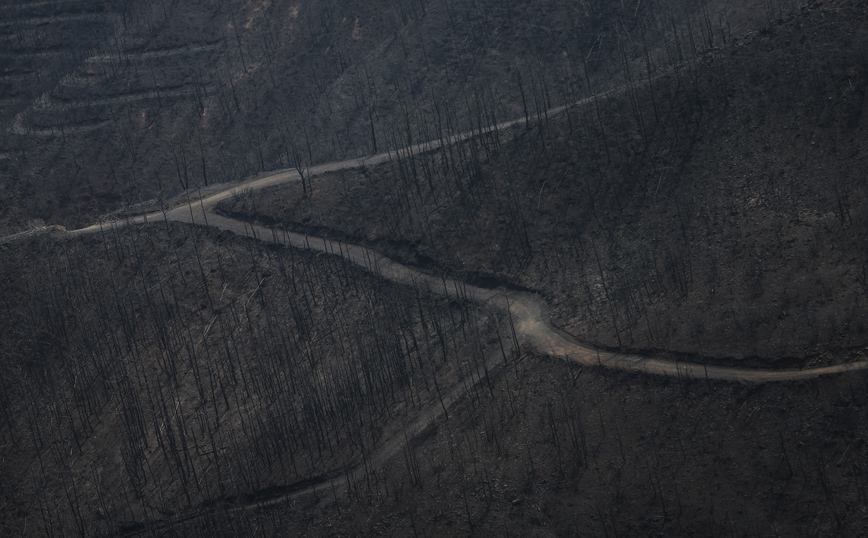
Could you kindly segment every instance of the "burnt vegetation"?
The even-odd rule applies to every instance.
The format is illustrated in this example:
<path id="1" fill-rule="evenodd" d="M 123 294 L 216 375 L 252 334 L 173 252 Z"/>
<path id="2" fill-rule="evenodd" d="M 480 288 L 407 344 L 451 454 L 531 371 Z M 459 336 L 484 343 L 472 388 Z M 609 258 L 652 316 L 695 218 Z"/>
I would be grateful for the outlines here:
<path id="1" fill-rule="evenodd" d="M 348 260 L 340 242 L 359 244 L 439 279 L 540 295 L 556 328 L 598 348 L 727 366 L 798 369 L 863 360 L 868 338 L 863 312 L 868 293 L 865 93 L 868 88 L 866 8 L 854 0 L 729 2 L 392 0 L 87 2 L 60 0 L 0 5 L 0 233 L 28 232 L 0 244 L 0 534 L 28 536 L 466 535 L 861 536 L 868 527 L 867 374 L 856 372 L 789 383 L 746 385 L 703 379 L 665 378 L 578 366 L 520 345 L 510 314 L 463 294 L 395 282 Z M 167 209 L 245 178 L 284 167 L 297 170 L 300 180 L 263 190 L 238 190 L 216 208 L 236 220 L 338 241 L 337 252 L 290 247 L 165 218 Z M 381 164 L 316 175 L 316 164 L 383 153 L 392 157 Z M 42 224 L 81 227 L 108 213 L 119 220 L 96 233 L 72 234 Z M 163 209 L 163 219 L 134 225 L 123 218 Z M 428 141 L 438 144 L 425 152 L 405 149 Z"/>

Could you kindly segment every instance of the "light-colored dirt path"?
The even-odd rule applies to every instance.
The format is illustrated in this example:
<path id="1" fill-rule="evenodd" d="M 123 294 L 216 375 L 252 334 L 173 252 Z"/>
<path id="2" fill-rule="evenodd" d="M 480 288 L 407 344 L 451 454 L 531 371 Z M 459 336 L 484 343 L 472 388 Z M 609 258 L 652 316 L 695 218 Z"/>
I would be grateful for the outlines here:
<path id="1" fill-rule="evenodd" d="M 755 383 L 798 380 L 868 369 L 868 360 L 826 367 L 797 370 L 769 370 L 707 365 L 604 351 L 582 343 L 551 325 L 545 315 L 545 306 L 537 296 L 511 291 L 482 288 L 428 274 L 403 265 L 364 247 L 257 226 L 216 214 L 211 210 L 220 202 L 242 192 L 253 191 L 300 180 L 298 172 L 292 168 L 273 172 L 236 184 L 218 188 L 195 200 L 167 211 L 150 213 L 111 223 L 100 223 L 81 229 L 67 232 L 74 235 L 100 232 L 105 227 L 168 220 L 208 226 L 259 239 L 341 256 L 389 280 L 413 286 L 424 286 L 438 293 L 461 295 L 473 300 L 489 303 L 511 315 L 519 342 L 533 347 L 541 352 L 586 364 L 621 370 L 682 378 L 722 380 Z M 310 177 L 336 171 L 376 165 L 390 160 L 437 149 L 445 144 L 452 144 L 496 130 L 505 131 L 526 122 L 523 117 L 484 129 L 465 133 L 367 157 L 316 165 L 305 172 Z M 580 106 L 625 90 L 620 88 L 586 98 L 569 106 Z M 568 107 L 563 106 L 547 111 L 547 116 L 563 113 Z"/>
<path id="2" fill-rule="evenodd" d="M 868 361 L 800 370 L 768 370 L 707 365 L 604 351 L 584 344 L 554 327 L 547 320 L 545 314 L 546 306 L 537 296 L 527 293 L 477 287 L 465 283 L 428 274 L 406 266 L 361 246 L 253 225 L 203 210 L 207 205 L 190 206 L 167 213 L 166 218 L 195 224 L 206 225 L 264 241 L 273 242 L 319 251 L 340 256 L 386 279 L 407 285 L 427 288 L 436 293 L 465 298 L 487 304 L 510 314 L 519 341 L 542 352 L 584 364 L 628 371 L 682 378 L 720 380 L 758 383 L 807 379 L 819 376 L 868 369 Z"/>

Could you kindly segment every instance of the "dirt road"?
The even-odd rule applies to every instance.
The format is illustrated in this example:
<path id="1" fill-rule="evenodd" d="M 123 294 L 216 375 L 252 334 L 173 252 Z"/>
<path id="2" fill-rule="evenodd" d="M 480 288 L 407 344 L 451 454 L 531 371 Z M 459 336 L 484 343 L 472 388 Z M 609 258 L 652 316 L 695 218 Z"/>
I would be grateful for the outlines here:
<path id="1" fill-rule="evenodd" d="M 386 279 L 407 285 L 427 288 L 436 293 L 485 303 L 510 314 L 519 343 L 529 345 L 541 352 L 571 360 L 587 365 L 682 378 L 707 379 L 757 383 L 800 380 L 825 375 L 868 369 L 868 361 L 801 370 L 769 370 L 705 365 L 696 363 L 672 361 L 600 350 L 582 343 L 558 330 L 549 323 L 545 314 L 546 306 L 537 296 L 526 293 L 477 287 L 465 283 L 428 274 L 401 264 L 364 247 L 250 224 L 203 210 L 207 206 L 200 203 L 200 207 L 179 208 L 167 214 L 168 219 L 197 224 L 206 225 L 264 241 L 319 251 L 340 256 Z M 210 199 L 222 198 L 217 194 Z"/>
<path id="2" fill-rule="evenodd" d="M 582 343 L 552 326 L 547 319 L 546 307 L 538 296 L 500 289 L 486 289 L 428 274 L 403 265 L 364 247 L 257 226 L 216 214 L 212 210 L 218 203 L 241 192 L 258 190 L 300 180 L 300 175 L 295 169 L 276 171 L 241 183 L 212 188 L 209 193 L 164 212 L 155 212 L 118 221 L 99 223 L 82 229 L 66 232 L 72 235 L 96 233 L 108 227 L 168 220 L 208 226 L 264 241 L 324 252 L 343 257 L 389 280 L 412 286 L 423 286 L 443 295 L 460 296 L 492 305 L 511 315 L 519 343 L 529 345 L 542 352 L 588 365 L 682 378 L 709 379 L 755 383 L 798 380 L 868 369 L 868 360 L 832 366 L 799 370 L 767 370 L 720 366 L 709 366 L 697 363 L 681 362 L 600 350 Z M 495 130 L 504 131 L 526 122 L 522 117 L 479 131 L 473 131 L 363 158 L 320 164 L 305 170 L 306 178 L 334 171 L 371 166 L 438 148 L 445 144 L 451 144 Z M 569 106 L 579 106 L 622 90 L 617 88 L 579 101 Z M 562 113 L 567 107 L 561 106 L 548 111 L 548 115 Z"/>

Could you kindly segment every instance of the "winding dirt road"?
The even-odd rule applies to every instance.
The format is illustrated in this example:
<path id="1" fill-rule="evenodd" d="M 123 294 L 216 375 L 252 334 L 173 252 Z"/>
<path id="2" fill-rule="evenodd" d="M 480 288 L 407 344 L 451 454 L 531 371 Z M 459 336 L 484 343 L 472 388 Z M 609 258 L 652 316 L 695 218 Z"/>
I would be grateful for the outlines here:
<path id="1" fill-rule="evenodd" d="M 547 320 L 545 314 L 546 306 L 537 296 L 527 293 L 477 287 L 462 282 L 430 275 L 406 266 L 361 246 L 253 225 L 207 211 L 207 204 L 199 207 L 191 206 L 177 209 L 166 214 L 166 218 L 194 224 L 206 225 L 264 241 L 313 250 L 340 256 L 386 279 L 403 284 L 426 288 L 443 295 L 465 298 L 487 304 L 507 313 L 511 316 L 519 344 L 529 345 L 541 352 L 587 365 L 682 378 L 709 379 L 757 383 L 806 379 L 823 375 L 868 369 L 868 361 L 802 370 L 766 370 L 706 365 L 687 362 L 679 362 L 605 351 L 583 344 L 552 326 Z"/>
<path id="2" fill-rule="evenodd" d="M 708 365 L 667 360 L 601 350 L 582 343 L 551 325 L 545 315 L 546 307 L 538 296 L 522 292 L 482 288 L 428 274 L 401 264 L 364 247 L 250 224 L 214 213 L 213 208 L 220 202 L 241 192 L 258 190 L 300 180 L 299 173 L 293 169 L 278 171 L 234 185 L 224 187 L 167 211 L 137 216 L 121 221 L 110 221 L 67 232 L 72 235 L 97 233 L 108 227 L 168 220 L 208 226 L 264 241 L 319 251 L 340 256 L 391 281 L 414 286 L 423 286 L 441 294 L 464 297 L 491 305 L 511 315 L 519 343 L 529 345 L 541 352 L 587 365 L 680 378 L 719 380 L 759 383 L 802 380 L 820 376 L 868 369 L 868 360 L 832 366 L 795 370 L 768 370 Z M 526 122 L 523 117 L 483 129 L 459 134 L 372 156 L 322 164 L 308 168 L 306 175 L 310 177 L 340 170 L 360 168 L 432 150 L 490 132 L 507 130 Z M 619 88 L 547 111 L 546 116 L 562 113 L 568 108 L 582 105 L 624 90 Z"/>

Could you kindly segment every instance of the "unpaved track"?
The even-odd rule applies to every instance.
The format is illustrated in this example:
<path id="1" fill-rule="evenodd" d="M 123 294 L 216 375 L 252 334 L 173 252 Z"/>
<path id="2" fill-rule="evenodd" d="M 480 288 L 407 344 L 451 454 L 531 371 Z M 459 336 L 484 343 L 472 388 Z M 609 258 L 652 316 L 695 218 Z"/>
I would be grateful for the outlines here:
<path id="1" fill-rule="evenodd" d="M 440 294 L 482 302 L 510 314 L 519 343 L 531 346 L 541 352 L 575 361 L 587 365 L 682 378 L 735 381 L 757 383 L 806 379 L 831 374 L 868 369 L 868 361 L 801 370 L 766 370 L 708 365 L 659 359 L 636 355 L 609 352 L 585 345 L 552 326 L 546 319 L 545 306 L 537 296 L 527 293 L 477 287 L 459 281 L 437 277 L 406 266 L 361 246 L 258 226 L 203 210 L 202 203 L 198 208 L 193 205 L 167 213 L 166 218 L 194 224 L 206 225 L 263 241 L 283 244 L 338 255 L 386 279 L 403 284 L 425 288 Z"/>
<path id="2" fill-rule="evenodd" d="M 67 233 L 74 235 L 100 232 L 106 227 L 169 220 L 213 227 L 261 240 L 339 255 L 389 280 L 408 285 L 426 287 L 435 292 L 487 303 L 510 313 L 519 343 L 529 345 L 542 352 L 584 364 L 634 372 L 683 378 L 734 381 L 752 383 L 799 380 L 868 369 L 868 360 L 831 366 L 798 370 L 769 370 L 707 365 L 605 351 L 582 343 L 552 326 L 545 315 L 545 306 L 537 295 L 497 289 L 489 289 L 431 275 L 403 265 L 364 247 L 250 224 L 213 213 L 212 208 L 218 203 L 242 192 L 253 191 L 301 180 L 296 169 L 276 171 L 241 183 L 228 186 L 170 210 L 132 217 L 126 220 L 101 223 Z M 525 122 L 523 117 L 484 129 L 459 134 L 368 157 L 322 164 L 308 168 L 304 174 L 310 177 L 336 171 L 376 165 L 394 159 L 429 151 L 497 130 L 504 131 Z M 569 108 L 590 103 L 596 99 L 623 92 L 625 88 L 617 88 L 581 100 L 568 106 L 561 106 L 548 111 L 545 116 L 560 114 Z"/>

